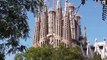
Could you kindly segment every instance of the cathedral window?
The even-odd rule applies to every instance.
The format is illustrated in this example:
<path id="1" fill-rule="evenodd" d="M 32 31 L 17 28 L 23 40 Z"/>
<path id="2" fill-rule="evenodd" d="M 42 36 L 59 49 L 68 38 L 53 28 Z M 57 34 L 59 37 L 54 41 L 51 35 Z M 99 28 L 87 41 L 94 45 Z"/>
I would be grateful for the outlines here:
<path id="1" fill-rule="evenodd" d="M 58 44 L 58 42 L 56 38 L 56 47 Z"/>
<path id="2" fill-rule="evenodd" d="M 41 45 L 42 47 L 42 43 L 41 41 Z"/>
<path id="3" fill-rule="evenodd" d="M 44 46 L 44 42 L 43 40 L 43 44 Z"/>

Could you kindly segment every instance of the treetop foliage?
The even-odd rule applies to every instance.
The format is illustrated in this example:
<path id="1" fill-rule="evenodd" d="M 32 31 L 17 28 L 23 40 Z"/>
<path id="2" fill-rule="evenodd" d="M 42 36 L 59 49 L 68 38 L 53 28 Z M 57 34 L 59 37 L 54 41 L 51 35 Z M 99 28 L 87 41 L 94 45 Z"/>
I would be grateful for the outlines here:
<path id="1" fill-rule="evenodd" d="M 0 54 L 4 54 L 5 51 L 7 52 L 8 53 L 15 53 L 17 51 L 22 51 L 23 53 L 24 48 L 26 51 L 26 47 L 20 44 L 20 39 L 24 39 L 26 40 L 29 36 L 29 28 L 28 21 L 27 12 L 30 11 L 34 14 L 34 16 L 36 15 L 38 4 L 42 9 L 43 4 L 43 0 L 0 0 Z M 6 50 L 4 51 L 1 50 Z"/>
<path id="2" fill-rule="evenodd" d="M 62 45 L 62 46 L 57 47 L 59 48 L 54 48 L 50 46 L 37 48 L 33 48 L 33 47 L 28 49 L 28 52 L 22 54 L 20 54 L 24 56 L 19 56 L 19 53 L 18 55 L 19 57 L 14 58 L 17 60 L 17 58 L 22 57 L 24 57 L 21 59 L 31 60 L 29 59 L 36 60 L 84 60 L 84 58 L 81 52 L 79 47 L 67 47 L 66 49 L 66 47 Z M 17 56 L 17 55 L 16 54 L 16 56 Z"/>

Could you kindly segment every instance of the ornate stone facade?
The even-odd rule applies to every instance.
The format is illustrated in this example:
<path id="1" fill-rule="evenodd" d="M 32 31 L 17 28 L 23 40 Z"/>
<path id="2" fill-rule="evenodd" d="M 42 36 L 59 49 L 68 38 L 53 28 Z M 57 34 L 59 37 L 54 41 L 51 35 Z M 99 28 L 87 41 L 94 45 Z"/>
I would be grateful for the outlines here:
<path id="1" fill-rule="evenodd" d="M 46 45 L 53 45 L 53 47 L 58 47 L 61 42 L 62 42 L 67 46 L 72 46 L 70 45 L 75 44 L 76 41 L 79 41 L 79 38 L 81 34 L 80 31 L 81 31 L 80 26 L 80 20 L 81 18 L 79 14 L 75 14 L 75 6 L 68 2 L 68 0 L 65 0 L 65 4 L 64 11 L 62 11 L 61 0 L 57 0 L 57 8 L 55 9 L 51 8 L 48 12 L 47 6 L 43 9 L 42 14 L 40 17 L 40 12 L 39 10 L 41 9 L 38 9 L 38 13 L 37 14 L 35 27 L 34 38 L 33 46 L 36 47 L 40 47 L 45 44 Z M 45 4 L 46 6 L 46 3 Z"/>

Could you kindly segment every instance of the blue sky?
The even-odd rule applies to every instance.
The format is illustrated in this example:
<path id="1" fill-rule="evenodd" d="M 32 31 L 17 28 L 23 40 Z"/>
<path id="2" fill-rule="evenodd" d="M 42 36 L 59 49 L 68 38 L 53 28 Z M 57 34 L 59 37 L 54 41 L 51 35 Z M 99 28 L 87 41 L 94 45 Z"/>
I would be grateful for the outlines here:
<path id="1" fill-rule="evenodd" d="M 84 6 L 81 6 L 81 7 L 78 12 L 81 16 L 81 29 L 83 30 L 81 30 L 83 34 L 84 25 L 87 29 L 87 37 L 89 42 L 90 40 L 90 44 L 94 44 L 95 37 L 96 39 L 97 37 L 98 41 L 102 41 L 103 37 L 107 38 L 107 21 L 102 21 L 102 6 L 101 5 L 94 2 L 92 1 L 94 0 L 88 0 Z M 30 38 L 27 39 L 27 41 L 23 41 L 21 40 L 20 42 L 28 47 L 31 47 L 32 46 L 34 31 L 35 19 L 32 13 L 30 12 L 28 12 L 29 21 L 28 19 L 28 21 L 30 29 L 30 33 L 29 34 Z M 75 5 L 77 8 L 79 5 L 81 0 L 68 0 Z M 14 60 L 14 55 L 9 55 L 11 56 L 7 55 L 6 58 L 6 60 Z M 52 7 L 52 2 L 51 2 L 47 4 L 50 6 L 48 7 Z M 64 0 L 60 0 L 62 1 L 62 5 L 64 8 Z"/>

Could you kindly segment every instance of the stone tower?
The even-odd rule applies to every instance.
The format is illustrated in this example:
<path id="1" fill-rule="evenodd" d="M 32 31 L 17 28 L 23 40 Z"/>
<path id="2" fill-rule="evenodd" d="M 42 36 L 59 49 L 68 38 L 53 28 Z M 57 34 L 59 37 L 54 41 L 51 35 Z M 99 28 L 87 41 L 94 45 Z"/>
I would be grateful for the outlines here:
<path id="1" fill-rule="evenodd" d="M 44 2 L 45 6 L 43 10 L 42 11 L 42 17 L 40 29 L 40 37 L 39 46 L 41 46 L 45 44 L 47 44 L 47 39 L 48 41 L 47 37 L 48 31 L 48 14 L 46 2 Z"/>
<path id="2" fill-rule="evenodd" d="M 74 27 L 75 27 L 74 21 L 75 17 L 75 6 L 73 4 L 69 3 L 68 4 L 69 8 L 68 6 L 69 11 L 69 15 L 70 25 L 71 35 L 71 39 L 75 39 L 75 35 L 74 37 L 75 33 Z"/>
<path id="3" fill-rule="evenodd" d="M 75 15 L 76 25 L 76 39 L 74 40 L 79 40 L 79 38 L 81 34 L 81 27 L 80 22 L 81 16 L 78 14 Z"/>
<path id="4" fill-rule="evenodd" d="M 47 36 L 49 40 L 49 44 L 54 45 L 55 43 L 55 26 L 56 28 L 55 23 L 56 13 L 54 9 L 53 8 L 49 10 L 48 17 L 48 35 Z"/>
<path id="5" fill-rule="evenodd" d="M 67 0 L 65 2 L 65 11 L 64 16 L 64 20 L 63 24 L 64 22 L 63 27 L 63 42 L 64 42 L 66 46 L 69 46 L 71 42 L 70 43 L 71 37 L 70 24 L 69 15 L 68 2 Z"/>
<path id="6" fill-rule="evenodd" d="M 57 6 L 55 11 L 55 8 L 50 8 L 48 11 L 47 7 L 46 2 L 44 2 L 45 6 L 43 10 L 42 9 L 42 13 L 40 17 L 40 8 L 38 7 L 39 8 L 38 11 L 36 18 L 36 23 L 35 30 L 34 39 L 33 46 L 36 47 L 40 47 L 44 45 L 52 45 L 54 47 L 58 47 L 61 42 L 62 44 L 62 42 L 67 46 L 71 46 L 75 43 L 76 45 L 79 40 L 80 34 L 81 36 L 80 20 L 81 18 L 79 14 L 75 14 L 75 9 L 76 9 L 74 5 L 68 2 L 70 1 L 66 0 L 65 1 L 65 5 L 64 12 L 61 4 L 61 0 L 57 0 L 57 4 L 56 4 Z"/>
<path id="7" fill-rule="evenodd" d="M 61 0 L 58 0 L 57 3 L 56 15 L 56 19 L 55 24 L 56 22 L 55 27 L 56 25 L 55 30 L 56 28 L 55 33 L 55 42 L 56 40 L 55 46 L 59 46 L 58 45 L 62 39 L 61 40 L 62 34 L 62 11 Z"/>
<path id="8" fill-rule="evenodd" d="M 40 6 L 38 6 L 38 11 L 36 17 L 36 23 L 34 33 L 35 33 L 34 36 L 33 46 L 35 47 L 39 47 L 38 42 L 39 44 L 40 36 L 40 19 L 41 21 L 40 14 Z"/>

